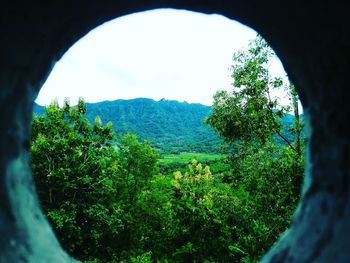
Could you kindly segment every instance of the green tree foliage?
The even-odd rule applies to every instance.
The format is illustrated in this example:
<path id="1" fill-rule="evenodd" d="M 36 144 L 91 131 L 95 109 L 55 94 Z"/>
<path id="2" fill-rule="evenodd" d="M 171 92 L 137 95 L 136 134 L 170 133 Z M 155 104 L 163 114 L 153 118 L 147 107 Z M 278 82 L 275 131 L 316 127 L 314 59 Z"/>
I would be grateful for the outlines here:
<path id="1" fill-rule="evenodd" d="M 103 126 L 100 119 L 96 118 L 93 125 L 83 116 L 86 112 L 86 105 L 81 99 L 76 107 L 71 107 L 67 101 L 61 109 L 56 102 L 46 108 L 44 115 L 34 117 L 32 128 L 31 151 L 32 169 L 42 206 L 64 248 L 74 256 L 80 259 L 100 258 L 107 261 L 115 257 L 131 238 L 128 228 L 128 220 L 132 217 L 135 197 L 142 188 L 144 182 L 150 178 L 157 169 L 157 154 L 148 144 L 138 142 L 135 136 L 127 135 L 118 141 L 113 131 L 111 122 Z"/>
<path id="2" fill-rule="evenodd" d="M 93 124 L 96 116 L 100 116 L 105 122 L 109 121 L 113 123 L 113 128 L 117 135 L 121 136 L 128 133 L 133 133 L 137 134 L 139 139 L 149 141 L 151 145 L 159 151 L 161 155 L 177 154 L 186 152 L 195 153 L 219 153 L 224 141 L 209 127 L 203 123 L 204 119 L 212 112 L 211 107 L 199 104 L 192 104 L 181 102 L 165 100 L 155 101 L 150 99 L 140 98 L 138 99 L 107 101 L 96 103 L 86 103 L 87 110 L 85 117 Z M 294 117 L 288 114 L 282 120 L 282 124 L 286 129 L 282 132 L 290 141 L 291 134 L 288 130 L 289 126 L 287 122 Z M 45 113 L 44 107 L 34 105 L 34 111 L 38 116 Z"/>
<path id="3" fill-rule="evenodd" d="M 244 225 L 238 226 L 239 231 L 237 245 L 248 254 L 251 259 L 257 259 L 264 254 L 269 247 L 275 242 L 280 235 L 288 226 L 299 199 L 301 178 L 303 174 L 303 157 L 298 156 L 296 152 L 289 147 L 281 147 L 273 143 L 268 143 L 258 148 L 254 145 L 245 145 L 246 148 L 238 153 L 242 157 L 234 156 L 237 158 L 234 163 L 235 169 L 232 186 L 234 191 L 239 190 L 244 192 L 247 197 L 245 200 L 246 207 L 242 212 L 241 222 L 245 221 Z"/>
<path id="4" fill-rule="evenodd" d="M 294 123 L 290 129 L 294 134 L 292 142 L 283 134 L 281 121 L 290 107 L 289 105 L 280 105 L 277 99 L 272 99 L 271 90 L 286 86 L 281 79 L 271 77 L 268 71 L 268 63 L 273 53 L 269 46 L 261 37 L 257 38 L 251 42 L 248 49 L 237 52 L 232 59 L 234 63 L 232 67 L 233 87 L 232 92 L 220 91 L 214 95 L 213 113 L 205 121 L 231 146 L 230 153 L 230 160 L 233 172 L 230 178 L 234 191 L 241 189 L 248 197 L 247 202 L 251 204 L 251 209 L 247 208 L 247 213 L 243 213 L 241 219 L 247 221 L 245 225 L 237 228 L 239 232 L 236 246 L 247 253 L 251 259 L 256 259 L 264 253 L 287 227 L 298 200 L 303 173 L 303 153 L 304 145 L 301 137 L 302 125 L 298 110 L 298 96 L 293 86 L 287 85 L 288 90 L 294 111 Z M 280 138 L 284 143 L 277 143 L 275 136 Z"/>
<path id="5" fill-rule="evenodd" d="M 71 108 L 66 101 L 62 109 L 55 102 L 46 108 L 45 115 L 34 118 L 32 126 L 32 142 L 31 149 L 32 169 L 42 206 L 52 224 L 64 247 L 76 257 L 83 258 L 85 254 L 102 254 L 106 252 L 103 241 L 119 232 L 120 223 L 117 218 L 117 214 L 120 209 L 115 204 L 114 199 L 115 177 L 117 169 L 116 154 L 112 144 L 114 133 L 110 124 L 102 126 L 99 119 L 92 126 L 83 116 L 86 111 L 85 104 L 81 99 L 77 107 Z M 111 222 L 107 226 L 105 222 Z M 106 231 L 98 231 L 103 228 Z"/>
<path id="6" fill-rule="evenodd" d="M 138 203 L 143 209 L 139 209 L 142 219 L 139 224 L 144 243 L 139 246 L 145 250 L 152 251 L 153 260 L 176 262 L 237 262 L 243 257 L 242 252 L 234 252 L 229 249 L 235 243 L 236 235 L 236 221 L 240 219 L 241 204 L 240 200 L 232 190 L 230 185 L 222 182 L 221 178 L 212 175 L 208 166 L 204 167 L 194 159 L 183 172 L 176 171 L 171 177 L 162 175 L 154 177 L 149 188 L 144 190 L 139 197 Z"/>
<path id="7" fill-rule="evenodd" d="M 127 133 L 132 133 L 136 134 L 143 140 L 149 141 L 153 147 L 159 149 L 161 153 L 176 153 L 188 151 L 199 152 L 218 152 L 222 142 L 215 132 L 214 132 L 203 123 L 204 118 L 211 112 L 211 107 L 199 104 L 193 104 L 164 99 L 157 101 L 145 98 L 138 98 L 130 100 L 120 100 L 96 103 L 92 104 L 87 104 L 87 118 L 92 121 L 96 116 L 100 116 L 106 121 L 111 121 L 114 125 L 115 132 L 119 135 L 123 135 Z"/>
<path id="8" fill-rule="evenodd" d="M 231 261 L 235 258 L 228 248 L 232 243 L 232 226 L 230 223 L 234 221 L 236 206 L 239 205 L 228 185 L 215 180 L 208 166 L 204 167 L 194 159 L 185 173 L 175 172 L 172 182 L 174 195 L 173 207 L 179 229 L 177 241 L 180 241 L 173 255 L 178 262 L 192 262 L 217 261 L 222 260 L 227 261 Z"/>
<path id="9" fill-rule="evenodd" d="M 149 184 L 154 175 L 158 174 L 158 155 L 154 149 L 146 142 L 142 143 L 138 141 L 136 135 L 127 134 L 118 141 L 117 154 L 118 167 L 117 176 L 117 187 L 114 193 L 118 201 L 123 208 L 123 215 L 119 218 L 123 223 L 123 229 L 119 237 L 108 241 L 116 244 L 118 248 L 114 252 L 118 255 L 117 257 L 119 260 L 130 255 L 138 254 L 139 240 L 139 223 L 144 219 L 139 217 L 140 213 L 138 204 L 138 197 L 141 192 L 148 187 Z"/>
<path id="10" fill-rule="evenodd" d="M 70 107 L 67 101 L 61 109 L 56 102 L 48 106 L 44 115 L 36 116 L 33 120 L 31 154 L 33 172 L 42 206 L 63 246 L 76 258 L 90 262 L 150 262 L 150 260 L 166 260 L 183 262 L 190 260 L 220 260 L 224 258 L 230 260 L 235 258 L 229 248 L 232 242 L 230 222 L 233 221 L 234 209 L 238 204 L 229 185 L 221 182 L 220 178 L 215 178 L 208 168 L 193 160 L 185 172 L 177 172 L 169 176 L 158 174 L 158 156 L 148 143 L 140 143 L 135 136 L 130 134 L 118 139 L 113 132 L 111 123 L 103 126 L 101 119 L 96 118 L 94 124 L 90 124 L 84 116 L 86 112 L 85 104 L 81 99 L 77 107 Z"/>
<path id="11" fill-rule="evenodd" d="M 233 89 L 231 92 L 223 91 L 218 91 L 214 96 L 214 102 L 212 107 L 213 113 L 205 120 L 224 140 L 230 144 L 240 141 L 256 141 L 259 143 L 263 143 L 269 140 L 272 135 L 276 133 L 284 139 L 284 136 L 280 133 L 281 125 L 280 119 L 284 116 L 288 107 L 282 106 L 278 104 L 278 100 L 272 98 L 271 93 L 272 89 L 282 88 L 284 82 L 279 78 L 272 78 L 267 68 L 269 61 L 273 54 L 272 50 L 268 45 L 261 37 L 258 37 L 250 43 L 248 50 L 243 50 L 234 54 L 233 59 L 234 63 L 232 67 Z"/>
<path id="12" fill-rule="evenodd" d="M 160 162 L 164 174 L 160 174 L 158 166 L 158 153 L 146 142 L 140 142 L 135 135 L 127 134 L 122 137 L 115 136 L 111 122 L 104 125 L 98 116 L 91 125 L 86 116 L 87 107 L 82 99 L 74 108 L 67 101 L 62 108 L 56 103 L 49 105 L 42 115 L 33 117 L 31 155 L 33 173 L 42 206 L 64 248 L 78 259 L 89 262 L 256 262 L 288 226 L 298 199 L 303 171 L 303 154 L 302 121 L 297 110 L 298 98 L 294 87 L 288 87 L 295 116 L 289 119 L 291 136 L 282 129 L 281 119 L 285 115 L 287 107 L 279 105 L 277 100 L 271 98 L 270 90 L 284 86 L 281 80 L 271 78 L 266 67 L 272 52 L 262 38 L 257 38 L 248 49 L 235 54 L 233 67 L 234 89 L 231 93 L 221 91 L 216 94 L 212 112 L 207 121 L 229 145 L 229 158 L 225 163 L 220 156 L 197 154 L 204 164 L 210 164 L 212 168 L 193 159 L 191 154 L 169 155 Z M 185 123 L 196 122 L 191 114 Z"/>

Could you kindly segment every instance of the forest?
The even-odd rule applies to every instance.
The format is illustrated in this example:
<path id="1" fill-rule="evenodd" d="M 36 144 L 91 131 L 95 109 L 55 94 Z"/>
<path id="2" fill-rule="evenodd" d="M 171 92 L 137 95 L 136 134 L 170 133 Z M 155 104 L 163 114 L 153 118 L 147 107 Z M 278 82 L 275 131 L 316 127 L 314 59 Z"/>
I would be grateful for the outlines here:
<path id="1" fill-rule="evenodd" d="M 99 106 L 86 103 L 81 98 L 76 106 L 71 106 L 68 100 L 60 107 L 56 101 L 44 108 L 36 107 L 32 123 L 31 144 L 31 166 L 41 206 L 64 249 L 79 261 L 86 262 L 256 262 L 289 226 L 300 195 L 304 169 L 304 151 L 307 140 L 305 133 L 303 115 L 299 113 L 297 91 L 289 81 L 271 76 L 268 69 L 268 64 L 274 52 L 259 35 L 247 48 L 234 54 L 231 70 L 232 90 L 228 91 L 220 90 L 215 93 L 212 107 L 161 100 L 162 107 L 152 112 L 148 108 L 160 106 L 151 99 L 140 99 L 132 101 L 120 101 L 116 115 L 111 109 L 103 115 Z M 284 89 L 289 97 L 288 104 L 284 104 L 272 96 L 273 90 Z M 159 127 L 149 123 L 153 113 L 160 122 Z M 163 107 L 170 109 L 175 117 L 169 120 Z M 180 122 L 185 128 L 173 131 L 176 122 Z M 130 129 L 129 123 L 137 123 L 137 129 Z M 116 103 L 109 102 L 107 107 L 116 108 Z M 136 102 L 143 107 L 131 105 Z M 192 107 L 187 113 L 185 107 Z M 139 111 L 129 110 L 136 107 Z"/>
<path id="2" fill-rule="evenodd" d="M 109 122 L 113 123 L 113 129 L 117 135 L 121 136 L 129 133 L 136 134 L 140 140 L 145 140 L 149 141 L 153 148 L 157 149 L 160 154 L 178 154 L 182 152 L 192 152 L 219 153 L 222 141 L 218 135 L 203 122 L 205 117 L 211 113 L 211 107 L 199 104 L 193 104 L 164 99 L 157 101 L 146 98 L 135 98 L 137 99 L 106 101 L 95 103 L 86 103 L 87 112 L 85 116 L 92 124 L 96 116 L 100 116 L 105 123 Z M 38 114 L 44 113 L 44 107 L 36 105 L 34 112 Z"/>
<path id="3" fill-rule="evenodd" d="M 117 135 L 121 136 L 128 133 L 137 134 L 139 140 L 143 141 L 147 140 L 162 156 L 165 155 L 178 154 L 188 152 L 195 153 L 220 154 L 224 142 L 216 132 L 204 123 L 205 118 L 210 115 L 212 111 L 210 106 L 194 103 L 181 102 L 163 99 L 158 101 L 146 98 L 137 98 L 137 99 L 106 101 L 95 103 L 86 103 L 87 112 L 85 116 L 92 124 L 97 115 L 106 123 L 110 122 L 113 123 L 113 129 Z M 294 116 L 288 113 L 281 118 L 282 132 L 292 142 L 294 134 L 288 129 L 294 121 Z M 41 115 L 45 113 L 45 107 L 35 104 L 34 110 L 34 114 Z M 277 141 L 280 138 L 276 137 Z"/>

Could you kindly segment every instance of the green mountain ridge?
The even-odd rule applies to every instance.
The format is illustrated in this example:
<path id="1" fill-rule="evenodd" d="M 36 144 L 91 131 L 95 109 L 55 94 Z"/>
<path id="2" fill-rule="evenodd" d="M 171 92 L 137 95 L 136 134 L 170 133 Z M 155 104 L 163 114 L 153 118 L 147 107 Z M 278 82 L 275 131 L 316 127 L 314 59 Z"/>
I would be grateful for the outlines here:
<path id="1" fill-rule="evenodd" d="M 211 107 L 196 103 L 179 102 L 174 100 L 167 100 L 163 99 L 158 101 L 146 98 L 138 98 L 136 99 L 124 100 L 106 101 L 95 103 L 87 103 L 87 111 L 86 116 L 92 124 L 96 116 L 100 117 L 103 123 L 112 122 L 115 132 L 120 135 L 127 133 L 133 133 L 138 135 L 140 139 L 149 141 L 153 147 L 159 149 L 161 153 L 199 152 L 218 153 L 223 142 L 204 122 L 204 118 L 211 113 Z M 42 114 L 45 109 L 41 106 L 35 104 L 33 113 Z"/>
<path id="2" fill-rule="evenodd" d="M 177 102 L 179 101 L 162 99 L 158 101 L 147 98 L 135 98 L 137 99 L 106 101 L 95 103 L 87 103 L 87 111 L 86 116 L 92 124 L 98 115 L 103 123 L 112 122 L 115 132 L 119 135 L 130 133 L 137 134 L 141 140 L 146 140 L 150 142 L 153 147 L 159 149 L 160 153 L 169 154 L 174 154 L 184 152 L 215 153 L 219 153 L 223 142 L 213 130 L 208 126 L 204 122 L 205 117 L 211 113 L 211 107 L 197 103 Z M 282 120 L 283 129 L 282 133 L 292 142 L 294 137 L 288 129 L 294 121 L 294 115 L 287 114 Z M 35 104 L 34 109 L 34 114 L 43 114 L 45 107 Z M 276 136 L 276 141 L 283 144 L 286 143 Z"/>

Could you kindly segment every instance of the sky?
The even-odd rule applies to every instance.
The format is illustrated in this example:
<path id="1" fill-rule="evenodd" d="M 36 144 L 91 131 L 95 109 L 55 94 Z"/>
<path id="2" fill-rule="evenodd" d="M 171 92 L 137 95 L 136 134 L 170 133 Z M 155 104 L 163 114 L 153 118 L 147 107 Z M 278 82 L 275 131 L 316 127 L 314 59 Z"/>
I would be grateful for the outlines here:
<path id="1" fill-rule="evenodd" d="M 254 39 L 257 33 L 251 29 L 237 22 L 218 15 L 208 15 L 181 10 L 160 9 L 124 16 L 110 21 L 94 29 L 72 46 L 55 66 L 41 90 L 36 100 L 39 105 L 46 105 L 57 99 L 61 104 L 65 97 L 70 98 L 71 104 L 75 104 L 80 96 L 88 102 L 96 102 L 108 100 L 127 99 L 142 97 L 156 100 L 165 99 L 212 105 L 212 95 L 219 89 L 229 89 L 232 82 L 229 69 L 232 64 L 232 55 L 240 49 L 247 47 L 249 40 Z M 275 76 L 286 76 L 280 61 L 276 57 L 269 66 Z"/>

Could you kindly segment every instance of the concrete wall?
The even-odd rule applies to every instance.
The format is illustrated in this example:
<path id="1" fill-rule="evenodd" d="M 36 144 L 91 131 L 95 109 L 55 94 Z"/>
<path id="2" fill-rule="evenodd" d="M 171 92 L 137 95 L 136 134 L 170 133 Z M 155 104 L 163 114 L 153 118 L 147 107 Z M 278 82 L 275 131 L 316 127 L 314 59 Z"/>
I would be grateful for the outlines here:
<path id="1" fill-rule="evenodd" d="M 73 262 L 60 247 L 49 226 L 39 209 L 28 163 L 29 133 L 33 100 L 56 62 L 72 44 L 92 29 L 104 22 L 122 15 L 154 8 L 167 7 L 187 9 L 207 13 L 218 13 L 251 26 L 267 39 L 281 59 L 289 75 L 298 88 L 305 111 L 308 116 L 311 129 L 308 166 L 304 187 L 304 193 L 290 229 L 263 259 L 262 262 L 350 262 L 350 201 L 349 197 L 350 149 L 350 29 L 348 25 L 348 9 L 344 1 L 289 0 L 283 1 L 269 0 L 141 0 L 137 1 L 123 0 L 55 0 L 43 1 L 5 0 L 0 3 L 0 198 L 0 262 Z"/>

